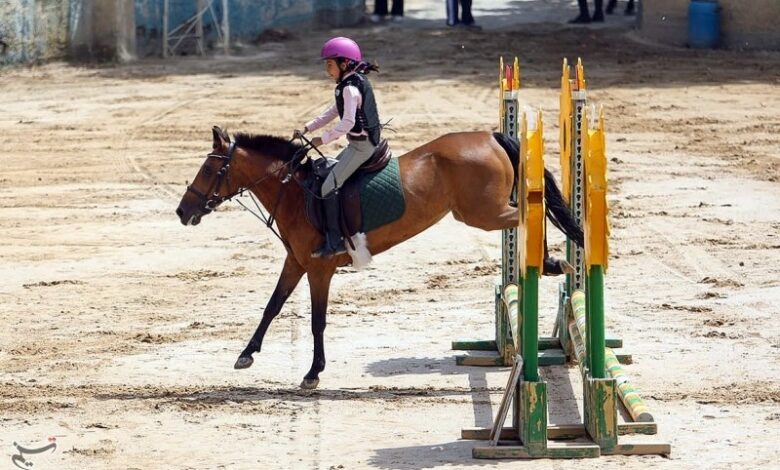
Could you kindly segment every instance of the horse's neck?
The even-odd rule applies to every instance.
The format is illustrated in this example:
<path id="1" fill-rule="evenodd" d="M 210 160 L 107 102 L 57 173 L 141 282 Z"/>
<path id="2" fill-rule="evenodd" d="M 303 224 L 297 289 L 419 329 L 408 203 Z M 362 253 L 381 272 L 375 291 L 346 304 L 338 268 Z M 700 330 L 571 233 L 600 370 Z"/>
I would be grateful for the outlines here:
<path id="1" fill-rule="evenodd" d="M 244 174 L 246 180 L 245 185 L 251 187 L 247 188 L 253 192 L 265 209 L 276 219 L 280 229 L 284 229 L 296 217 L 295 202 L 300 200 L 299 204 L 302 208 L 302 190 L 292 179 L 286 183 L 282 183 L 286 169 L 282 169 L 284 162 L 271 156 L 249 153 L 249 161 L 254 164 L 245 165 Z"/>

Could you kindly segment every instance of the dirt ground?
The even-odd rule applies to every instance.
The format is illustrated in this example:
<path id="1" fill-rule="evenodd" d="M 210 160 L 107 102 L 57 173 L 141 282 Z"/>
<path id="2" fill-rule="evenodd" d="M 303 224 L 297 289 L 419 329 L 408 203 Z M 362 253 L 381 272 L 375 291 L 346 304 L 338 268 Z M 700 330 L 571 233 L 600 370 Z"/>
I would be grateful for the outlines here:
<path id="1" fill-rule="evenodd" d="M 9 466 L 14 444 L 38 448 L 55 436 L 58 449 L 32 458 L 36 468 L 314 468 L 616 468 L 780 468 L 780 328 L 777 317 L 780 294 L 780 54 L 666 49 L 641 42 L 627 29 L 565 27 L 548 24 L 478 31 L 447 30 L 410 20 L 402 24 L 333 31 L 300 32 L 219 58 L 148 59 L 127 65 L 92 67 L 58 64 L 0 70 L 0 221 L 0 302 L 4 327 L 0 333 L 0 466 Z M 471 460 L 472 441 L 459 440 L 461 427 L 489 426 L 509 370 L 455 366 L 451 340 L 489 337 L 492 333 L 492 286 L 498 271 L 500 235 L 468 228 L 448 217 L 428 231 L 378 257 L 367 271 L 342 270 L 335 277 L 326 333 L 327 366 L 318 391 L 297 389 L 312 360 L 308 289 L 303 282 L 277 318 L 252 369 L 236 371 L 231 366 L 255 328 L 281 268 L 284 249 L 268 230 L 233 202 L 194 228 L 181 226 L 173 211 L 211 146 L 211 126 L 285 136 L 329 103 L 332 88 L 315 60 L 320 42 L 333 33 L 353 35 L 384 70 L 373 79 L 383 119 L 393 118 L 390 138 L 397 155 L 449 131 L 496 129 L 498 116 L 496 80 L 498 55 L 522 57 L 524 103 L 544 109 L 548 166 L 557 173 L 557 108 L 561 58 L 584 58 L 592 97 L 606 107 L 613 253 L 607 280 L 608 329 L 635 358 L 627 371 L 659 422 L 659 440 L 672 443 L 672 457 L 605 457 L 589 461 L 498 462 Z M 551 386 L 553 423 L 578 421 L 577 389 L 563 380 L 577 369 L 542 369 Z M 557 278 L 541 281 L 542 331 L 549 333 L 555 311 Z M 553 247 L 560 252 L 562 236 L 551 229 Z"/>

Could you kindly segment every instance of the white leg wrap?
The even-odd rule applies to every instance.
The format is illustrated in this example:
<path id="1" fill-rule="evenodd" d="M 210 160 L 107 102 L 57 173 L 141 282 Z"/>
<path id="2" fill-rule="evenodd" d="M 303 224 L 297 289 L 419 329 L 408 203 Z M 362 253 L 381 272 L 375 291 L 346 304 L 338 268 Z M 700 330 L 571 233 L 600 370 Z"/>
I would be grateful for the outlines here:
<path id="1" fill-rule="evenodd" d="M 352 259 L 352 264 L 355 269 L 360 270 L 365 268 L 372 262 L 372 256 L 368 249 L 367 242 L 367 238 L 365 233 L 359 232 L 352 236 L 351 239 L 356 248 L 353 252 L 349 243 L 345 243 L 348 252 Z"/>

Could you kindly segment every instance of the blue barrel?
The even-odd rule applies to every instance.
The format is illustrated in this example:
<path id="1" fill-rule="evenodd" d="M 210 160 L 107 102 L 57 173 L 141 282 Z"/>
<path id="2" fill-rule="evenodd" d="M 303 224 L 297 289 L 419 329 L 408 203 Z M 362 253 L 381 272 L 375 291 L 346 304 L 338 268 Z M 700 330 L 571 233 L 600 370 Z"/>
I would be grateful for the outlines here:
<path id="1" fill-rule="evenodd" d="M 714 48 L 718 46 L 720 42 L 720 6 L 717 0 L 691 0 L 688 13 L 688 36 L 689 46 L 693 48 Z"/>

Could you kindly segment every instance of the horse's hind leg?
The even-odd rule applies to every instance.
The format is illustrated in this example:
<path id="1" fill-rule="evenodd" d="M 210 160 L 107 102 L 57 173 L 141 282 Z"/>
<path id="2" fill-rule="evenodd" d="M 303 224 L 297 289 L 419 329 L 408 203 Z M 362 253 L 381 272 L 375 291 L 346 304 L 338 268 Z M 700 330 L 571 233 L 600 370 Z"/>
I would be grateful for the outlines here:
<path id="1" fill-rule="evenodd" d="M 542 274 L 548 276 L 555 276 L 563 274 L 570 274 L 574 273 L 574 268 L 567 260 L 555 258 L 549 255 L 546 236 L 545 235 L 544 244 L 544 256 Z"/>
<path id="2" fill-rule="evenodd" d="M 252 354 L 261 350 L 262 342 L 264 337 L 271 322 L 280 312 L 286 300 L 293 291 L 301 279 L 304 272 L 303 268 L 288 254 L 284 266 L 276 287 L 264 311 L 262 319 L 259 325 L 245 349 L 241 353 L 234 366 L 235 369 L 242 369 L 250 367 L 253 362 Z"/>
<path id="3" fill-rule="evenodd" d="M 480 204 L 480 201 L 473 201 L 466 207 L 453 208 L 452 212 L 455 219 L 473 227 L 488 231 L 504 229 L 515 227 L 519 224 L 519 209 L 507 203 L 501 205 L 493 203 Z"/>

